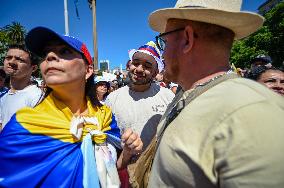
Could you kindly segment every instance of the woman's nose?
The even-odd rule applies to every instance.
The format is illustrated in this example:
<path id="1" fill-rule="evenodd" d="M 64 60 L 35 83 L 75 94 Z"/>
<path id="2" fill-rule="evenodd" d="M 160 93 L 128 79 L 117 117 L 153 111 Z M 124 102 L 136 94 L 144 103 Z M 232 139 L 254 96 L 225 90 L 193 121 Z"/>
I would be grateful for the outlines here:
<path id="1" fill-rule="evenodd" d="M 46 60 L 49 61 L 58 61 L 59 59 L 57 55 L 55 55 L 57 54 L 53 52 L 49 52 L 46 57 Z"/>

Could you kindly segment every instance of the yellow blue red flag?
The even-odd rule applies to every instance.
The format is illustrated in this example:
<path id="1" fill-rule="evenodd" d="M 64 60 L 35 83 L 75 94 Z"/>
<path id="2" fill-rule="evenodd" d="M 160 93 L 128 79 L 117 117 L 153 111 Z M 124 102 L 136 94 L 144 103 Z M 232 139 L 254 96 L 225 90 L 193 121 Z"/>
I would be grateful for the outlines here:
<path id="1" fill-rule="evenodd" d="M 109 142 L 116 146 L 120 146 L 120 131 L 118 127 L 114 116 L 109 108 L 105 106 L 99 107 L 93 107 L 90 101 L 87 102 L 88 110 L 88 116 L 97 118 L 99 125 L 87 124 L 84 125 L 83 135 L 80 140 L 75 139 L 70 132 L 70 122 L 73 116 L 69 108 L 51 95 L 50 95 L 34 108 L 24 108 L 17 112 L 11 119 L 0 134 L 0 187 L 99 187 L 99 179 L 96 170 L 96 163 L 94 162 L 92 142 L 99 143 Z M 104 133 L 103 135 L 91 136 L 87 130 L 98 130 Z"/>

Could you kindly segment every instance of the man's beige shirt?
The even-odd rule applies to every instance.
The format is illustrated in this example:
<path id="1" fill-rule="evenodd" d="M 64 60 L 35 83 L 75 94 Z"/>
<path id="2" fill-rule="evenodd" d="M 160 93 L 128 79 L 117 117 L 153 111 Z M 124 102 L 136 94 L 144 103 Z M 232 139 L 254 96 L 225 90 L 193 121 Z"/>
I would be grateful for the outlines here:
<path id="1" fill-rule="evenodd" d="M 162 138 L 155 157 L 149 183 L 149 187 L 199 187 L 203 188 L 212 187 L 220 187 L 233 188 L 237 187 L 248 188 L 260 188 L 264 187 L 275 188 L 284 187 L 284 98 L 261 85 L 255 82 L 241 78 L 236 78 L 225 81 L 210 89 L 198 97 L 185 107 L 181 113 L 171 123 L 167 128 Z M 188 95 L 189 91 L 184 93 L 184 96 Z M 162 122 L 161 122 L 158 129 L 161 128 Z"/>

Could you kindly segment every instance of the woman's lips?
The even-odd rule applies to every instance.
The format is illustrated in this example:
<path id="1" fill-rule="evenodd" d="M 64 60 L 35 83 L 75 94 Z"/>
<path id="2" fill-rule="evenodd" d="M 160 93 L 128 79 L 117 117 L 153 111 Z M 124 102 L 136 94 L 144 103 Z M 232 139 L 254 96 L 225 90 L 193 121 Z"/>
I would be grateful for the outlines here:
<path id="1" fill-rule="evenodd" d="M 63 71 L 59 69 L 54 67 L 49 67 L 51 68 L 46 68 L 48 69 L 44 72 L 47 73 L 60 72 L 61 72 Z"/>

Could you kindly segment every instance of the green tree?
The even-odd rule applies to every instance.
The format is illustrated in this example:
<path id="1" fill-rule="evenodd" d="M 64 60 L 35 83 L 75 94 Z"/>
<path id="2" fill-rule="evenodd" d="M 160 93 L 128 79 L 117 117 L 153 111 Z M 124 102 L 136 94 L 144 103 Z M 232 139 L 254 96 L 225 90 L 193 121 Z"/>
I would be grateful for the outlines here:
<path id="1" fill-rule="evenodd" d="M 272 34 L 271 42 L 269 46 L 268 52 L 269 54 L 272 58 L 276 66 L 281 66 L 284 61 L 284 2 L 280 2 L 275 8 L 268 12 L 265 16 L 266 20 L 265 24 L 269 27 L 270 31 Z"/>
<path id="2" fill-rule="evenodd" d="M 25 29 L 20 23 L 16 22 L 12 22 L 11 24 L 7 25 L 2 28 L 0 28 L 0 64 L 3 65 L 3 62 L 5 54 L 9 45 L 14 44 L 24 44 L 25 34 L 26 36 L 26 31 Z"/>
<path id="3" fill-rule="evenodd" d="M 8 44 L 23 44 L 25 39 L 26 31 L 25 29 L 20 23 L 16 22 L 12 22 L 12 24 L 7 25 L 2 29 L 5 34 L 6 37 L 8 41 Z"/>
<path id="4" fill-rule="evenodd" d="M 281 2 L 275 7 L 267 13 L 264 16 L 266 20 L 263 26 L 258 31 L 246 38 L 239 41 L 234 42 L 233 47 L 231 52 L 231 56 L 230 60 L 236 67 L 245 68 L 245 67 L 250 68 L 250 60 L 259 54 L 263 54 L 270 55 L 273 61 L 273 65 L 277 67 L 281 66 L 284 59 L 284 2 Z"/>
<path id="5" fill-rule="evenodd" d="M 7 49 L 7 40 L 5 36 L 5 31 L 4 33 L 1 29 L 0 32 L 0 65 L 4 65 L 3 64 L 4 57 Z"/>

